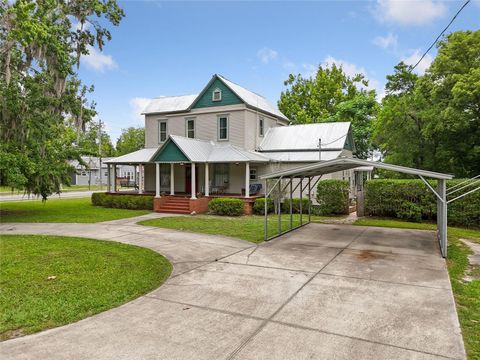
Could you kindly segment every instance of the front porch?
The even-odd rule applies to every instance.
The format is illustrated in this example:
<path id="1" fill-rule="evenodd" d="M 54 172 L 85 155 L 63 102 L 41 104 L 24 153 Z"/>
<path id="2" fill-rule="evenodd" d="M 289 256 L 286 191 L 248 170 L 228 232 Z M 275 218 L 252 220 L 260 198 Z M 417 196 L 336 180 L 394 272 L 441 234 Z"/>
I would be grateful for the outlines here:
<path id="1" fill-rule="evenodd" d="M 199 164 L 191 162 L 157 162 L 153 163 L 132 164 L 138 169 L 138 173 L 135 177 L 135 186 L 127 189 L 120 188 L 117 173 L 117 164 L 108 165 L 108 177 L 107 192 L 116 195 L 155 195 L 153 211 L 160 212 L 185 214 L 198 213 L 204 213 L 208 211 L 208 203 L 212 198 L 221 197 L 241 198 L 245 205 L 245 214 L 252 214 L 254 200 L 260 196 L 262 185 L 256 181 L 256 171 L 251 172 L 250 163 L 217 163 L 211 164 L 207 163 Z"/>

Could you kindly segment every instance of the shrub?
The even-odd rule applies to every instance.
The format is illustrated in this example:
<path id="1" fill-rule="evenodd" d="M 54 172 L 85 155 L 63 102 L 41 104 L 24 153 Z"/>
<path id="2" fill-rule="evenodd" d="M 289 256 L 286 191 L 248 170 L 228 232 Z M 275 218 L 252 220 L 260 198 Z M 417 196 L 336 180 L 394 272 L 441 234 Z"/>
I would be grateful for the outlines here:
<path id="1" fill-rule="evenodd" d="M 91 199 L 93 205 L 114 208 L 119 208 L 135 210 L 153 210 L 153 196 L 145 195 L 116 195 L 104 193 L 93 193 Z"/>
<path id="2" fill-rule="evenodd" d="M 348 214 L 349 188 L 349 182 L 346 180 L 320 180 L 317 186 L 317 200 L 318 204 L 317 210 L 320 215 Z"/>
<path id="3" fill-rule="evenodd" d="M 244 212 L 244 204 L 242 200 L 234 198 L 215 198 L 210 201 L 208 206 L 210 212 L 216 215 L 229 216 L 241 216 Z"/>
<path id="4" fill-rule="evenodd" d="M 415 221 L 428 220 L 436 220 L 437 206 L 437 198 L 427 187 L 421 180 L 381 179 L 366 181 L 365 188 L 365 209 L 367 214 L 375 216 L 392 217 Z M 448 219 L 449 225 L 475 226 L 480 226 L 480 190 L 448 204 Z M 447 181 L 447 189 L 462 181 L 461 179 Z M 430 181 L 431 186 L 436 189 L 436 181 Z M 456 195 L 460 195 L 463 191 L 460 191 L 448 198 L 451 199 Z M 473 189 L 473 187 L 465 189 L 466 190 Z"/>
<path id="5" fill-rule="evenodd" d="M 253 208 L 253 213 L 259 215 L 264 215 L 265 209 L 265 198 L 257 198 L 254 203 Z M 267 212 L 271 214 L 274 210 L 274 205 L 273 200 L 269 198 L 267 201 Z"/>
<path id="6" fill-rule="evenodd" d="M 300 213 L 300 198 L 293 198 L 292 201 L 292 213 L 296 213 L 296 214 Z M 286 198 L 282 204 L 282 212 L 287 213 L 291 212 L 290 211 L 290 202 L 289 198 Z M 302 213 L 304 214 L 308 213 L 309 201 L 307 198 L 302 198 Z"/>

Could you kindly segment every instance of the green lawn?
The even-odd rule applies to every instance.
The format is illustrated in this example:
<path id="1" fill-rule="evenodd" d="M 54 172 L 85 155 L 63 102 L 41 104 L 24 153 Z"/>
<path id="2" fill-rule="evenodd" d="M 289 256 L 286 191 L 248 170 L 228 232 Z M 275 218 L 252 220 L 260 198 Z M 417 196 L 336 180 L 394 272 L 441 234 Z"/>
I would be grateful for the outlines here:
<path id="1" fill-rule="evenodd" d="M 186 231 L 234 237 L 256 243 L 264 241 L 264 216 L 251 216 L 229 217 L 205 215 L 197 215 L 195 216 L 166 217 L 142 221 L 138 223 L 143 225 L 174 229 L 182 231 Z M 268 224 L 269 236 L 274 235 L 278 232 L 278 217 L 274 215 L 270 215 Z M 288 230 L 290 226 L 288 215 L 282 215 L 282 231 Z M 298 226 L 300 222 L 300 216 L 296 214 L 293 217 L 293 226 Z M 318 216 L 312 216 L 312 221 L 319 221 L 327 218 Z M 303 215 L 303 222 L 308 221 L 308 215 Z"/>
<path id="2" fill-rule="evenodd" d="M 73 185 L 71 186 L 65 186 L 62 188 L 62 192 L 83 191 L 87 191 L 91 190 L 93 191 L 100 190 L 100 186 L 98 185 L 91 185 L 90 190 L 88 186 L 89 185 Z M 21 189 L 13 189 L 9 187 L 1 186 L 0 187 L 0 196 L 5 195 L 23 195 L 24 191 Z M 103 190 L 105 190 L 107 185 L 103 185 Z"/>
<path id="3" fill-rule="evenodd" d="M 480 243 L 480 230 L 458 228 L 454 227 L 448 227 L 448 240 L 449 240 L 447 264 L 453 291 L 457 306 L 457 310 L 461 326 L 467 353 L 470 359 L 480 359 L 480 266 L 471 266 L 468 260 L 468 256 L 472 251 L 458 239 L 462 238 L 470 240 L 473 242 Z M 390 219 L 363 218 L 356 221 L 355 225 L 375 226 L 386 227 L 432 230 L 436 229 L 436 224 L 426 223 L 414 223 Z M 468 269 L 470 275 L 476 279 L 468 283 L 462 279 Z"/>
<path id="4" fill-rule="evenodd" d="M 84 223 L 92 223 L 132 217 L 147 214 L 149 210 L 134 210 L 105 208 L 92 205 L 89 196 L 84 198 L 60 199 L 50 199 L 45 202 L 39 200 L 27 201 L 5 202 L 0 202 L 0 222 L 61 222 Z"/>
<path id="5" fill-rule="evenodd" d="M 119 305 L 138 297 L 161 285 L 169 276 L 172 266 L 164 257 L 148 249 L 118 243 L 81 238 L 33 235 L 2 235 L 0 241 L 0 339 L 4 340 L 73 322 Z"/>

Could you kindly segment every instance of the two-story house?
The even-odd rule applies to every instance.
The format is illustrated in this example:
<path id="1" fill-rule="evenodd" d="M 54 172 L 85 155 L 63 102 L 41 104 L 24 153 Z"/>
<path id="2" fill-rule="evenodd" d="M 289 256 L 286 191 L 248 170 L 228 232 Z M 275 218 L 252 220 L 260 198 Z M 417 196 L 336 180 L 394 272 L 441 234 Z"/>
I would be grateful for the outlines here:
<path id="1" fill-rule="evenodd" d="M 108 161 L 111 184 L 116 183 L 112 180 L 117 165 L 124 164 L 139 166 L 139 193 L 156 193 L 155 209 L 159 211 L 180 212 L 188 213 L 192 211 L 201 212 L 206 210 L 210 198 L 217 196 L 233 196 L 242 198 L 247 204 L 263 193 L 264 184 L 257 178 L 261 175 L 289 167 L 294 167 L 321 160 L 329 160 L 344 156 L 351 157 L 354 149 L 350 123 L 344 122 L 297 125 L 290 125 L 289 119 L 263 97 L 240 86 L 219 75 L 214 75 L 199 94 L 194 95 L 159 97 L 152 100 L 143 112 L 145 116 L 145 148 L 140 150 Z M 339 173 L 332 177 L 347 178 L 352 175 Z M 116 192 L 110 186 L 109 191 Z"/>

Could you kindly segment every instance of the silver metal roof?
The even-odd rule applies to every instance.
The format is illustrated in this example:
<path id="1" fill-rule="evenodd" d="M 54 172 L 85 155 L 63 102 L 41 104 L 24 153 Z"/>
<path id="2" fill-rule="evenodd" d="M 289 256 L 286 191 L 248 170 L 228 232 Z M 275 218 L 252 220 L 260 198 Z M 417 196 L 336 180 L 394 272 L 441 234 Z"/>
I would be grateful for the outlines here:
<path id="1" fill-rule="evenodd" d="M 437 179 L 452 179 L 454 175 L 440 173 L 390 164 L 381 162 L 369 161 L 352 158 L 343 158 L 327 161 L 320 161 L 316 163 L 283 171 L 274 172 L 260 177 L 262 179 L 266 179 L 284 177 L 304 177 L 315 176 L 332 173 L 345 170 L 353 169 L 362 166 L 371 166 L 378 168 L 414 175 L 420 175 L 426 177 Z"/>
<path id="2" fill-rule="evenodd" d="M 157 148 L 147 148 L 143 149 L 118 157 L 109 159 L 104 163 L 113 164 L 137 164 L 146 163 L 150 162 L 150 159 L 157 150 Z"/>
<path id="3" fill-rule="evenodd" d="M 203 163 L 207 162 L 211 163 L 216 162 L 269 162 L 270 159 L 258 153 L 240 148 L 230 144 L 216 143 L 212 141 L 193 139 L 176 135 L 169 135 L 169 137 L 179 148 L 190 161 Z M 151 157 L 153 160 L 155 152 Z"/>
<path id="4" fill-rule="evenodd" d="M 274 127 L 269 129 L 259 147 L 259 151 L 278 151 L 301 150 L 318 150 L 319 140 L 321 138 L 322 145 L 322 149 L 343 149 L 351 126 L 350 122 L 327 122 L 325 123 L 305 124 L 297 125 Z"/>
<path id="5" fill-rule="evenodd" d="M 217 77 L 249 106 L 259 109 L 283 119 L 289 121 L 289 120 L 277 107 L 262 96 L 255 93 L 231 81 L 220 75 L 216 75 Z"/>
<path id="6" fill-rule="evenodd" d="M 198 94 L 192 94 L 194 95 L 172 96 L 164 96 L 152 99 L 150 102 L 142 112 L 141 114 L 161 113 L 185 111 L 189 109 L 194 100 L 197 98 Z"/>

